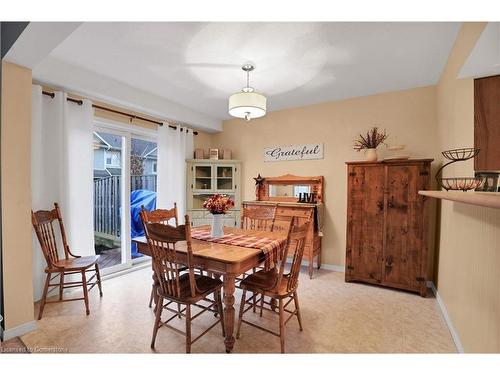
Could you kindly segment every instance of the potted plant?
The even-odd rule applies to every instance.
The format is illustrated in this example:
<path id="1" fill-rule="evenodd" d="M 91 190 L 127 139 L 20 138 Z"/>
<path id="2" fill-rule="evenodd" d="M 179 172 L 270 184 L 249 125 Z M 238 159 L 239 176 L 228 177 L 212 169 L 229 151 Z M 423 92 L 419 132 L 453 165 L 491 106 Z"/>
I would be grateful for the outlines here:
<path id="1" fill-rule="evenodd" d="M 377 154 L 376 150 L 379 145 L 386 142 L 385 141 L 388 137 L 385 130 L 383 132 L 379 132 L 378 127 L 374 127 L 364 136 L 360 134 L 354 142 L 354 150 L 358 151 L 365 150 L 365 157 L 367 161 L 377 161 Z"/>
<path id="2" fill-rule="evenodd" d="M 210 197 L 203 203 L 203 207 L 209 211 L 213 215 L 211 230 L 211 237 L 218 238 L 223 236 L 223 216 L 230 208 L 234 207 L 234 202 L 229 196 L 221 194 L 215 194 Z"/>

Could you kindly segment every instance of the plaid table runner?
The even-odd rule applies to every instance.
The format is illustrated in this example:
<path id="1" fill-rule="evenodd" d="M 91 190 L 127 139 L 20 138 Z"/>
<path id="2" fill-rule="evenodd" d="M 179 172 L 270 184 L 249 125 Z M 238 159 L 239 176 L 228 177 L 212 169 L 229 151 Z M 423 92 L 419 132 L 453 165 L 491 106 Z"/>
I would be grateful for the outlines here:
<path id="1" fill-rule="evenodd" d="M 264 237 L 260 237 L 244 234 L 227 233 L 222 236 L 224 237 L 216 238 L 211 237 L 211 233 L 210 229 L 198 228 L 191 228 L 191 237 L 195 239 L 217 243 L 250 248 L 260 249 L 266 256 L 266 264 L 272 267 L 276 264 L 278 259 L 281 255 L 283 249 L 286 243 L 286 239 L 280 240 Z"/>

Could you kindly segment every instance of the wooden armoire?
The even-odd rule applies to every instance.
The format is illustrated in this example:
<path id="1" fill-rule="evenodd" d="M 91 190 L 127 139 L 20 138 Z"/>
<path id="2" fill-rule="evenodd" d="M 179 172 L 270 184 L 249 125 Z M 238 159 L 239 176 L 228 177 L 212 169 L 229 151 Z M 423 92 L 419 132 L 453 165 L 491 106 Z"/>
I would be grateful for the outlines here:
<path id="1" fill-rule="evenodd" d="M 429 216 L 426 198 L 418 194 L 418 190 L 428 190 L 430 186 L 430 166 L 433 159 L 410 159 L 376 162 L 347 162 L 348 195 L 347 204 L 346 272 L 345 281 L 359 281 L 417 292 L 424 297 L 427 291 L 428 240 L 428 224 Z"/>

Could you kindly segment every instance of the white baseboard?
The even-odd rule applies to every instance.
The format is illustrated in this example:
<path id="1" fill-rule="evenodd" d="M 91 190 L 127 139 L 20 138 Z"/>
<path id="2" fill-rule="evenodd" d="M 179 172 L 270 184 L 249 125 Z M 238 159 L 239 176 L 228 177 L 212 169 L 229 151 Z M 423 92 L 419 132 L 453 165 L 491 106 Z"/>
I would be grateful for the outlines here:
<path id="1" fill-rule="evenodd" d="M 28 322 L 13 328 L 8 329 L 3 331 L 3 336 L 2 340 L 5 341 L 11 339 L 15 337 L 21 336 L 27 333 L 37 329 L 37 326 L 35 320 Z"/>
<path id="2" fill-rule="evenodd" d="M 345 271 L 345 266 L 341 265 L 322 264 L 321 265 L 321 269 L 329 270 L 337 272 L 341 272 L 344 273 Z M 301 264 L 306 267 L 310 264 L 309 263 L 307 260 L 303 260 Z M 316 267 L 315 262 L 312 263 L 314 263 L 314 267 Z"/>
<path id="3" fill-rule="evenodd" d="M 464 349 L 460 340 L 458 333 L 454 327 L 443 300 L 439 294 L 436 287 L 433 282 L 429 281 L 428 280 L 427 284 L 432 290 L 435 296 L 439 306 L 444 319 L 446 323 L 451 335 L 458 352 L 459 353 L 464 353 Z"/>

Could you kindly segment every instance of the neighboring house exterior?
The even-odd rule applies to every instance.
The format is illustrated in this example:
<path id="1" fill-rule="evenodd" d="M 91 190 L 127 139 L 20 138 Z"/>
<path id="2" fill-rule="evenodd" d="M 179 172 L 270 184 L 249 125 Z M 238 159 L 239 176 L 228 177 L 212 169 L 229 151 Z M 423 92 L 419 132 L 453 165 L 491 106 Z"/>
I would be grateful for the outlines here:
<path id="1" fill-rule="evenodd" d="M 121 159 L 122 151 L 121 137 L 110 134 L 94 132 L 93 136 L 94 152 L 94 165 L 93 169 L 94 173 L 94 180 L 105 178 L 111 176 L 120 176 L 122 167 Z M 157 147 L 151 142 L 138 139 L 134 139 L 132 143 L 132 153 L 136 155 L 142 159 L 143 171 L 142 175 L 156 175 L 157 169 Z"/>

